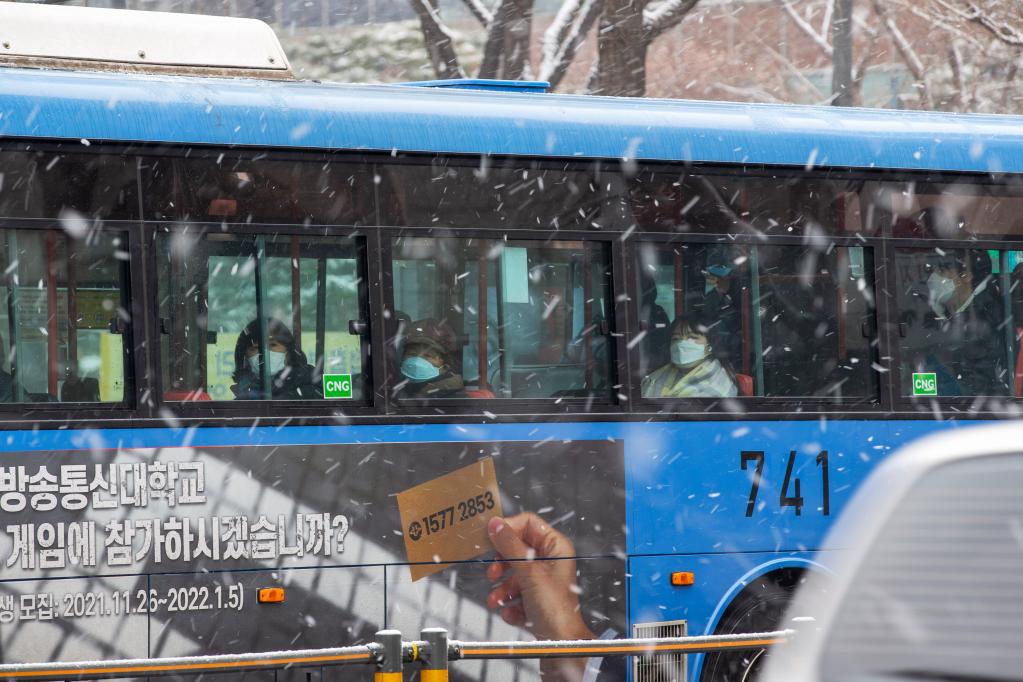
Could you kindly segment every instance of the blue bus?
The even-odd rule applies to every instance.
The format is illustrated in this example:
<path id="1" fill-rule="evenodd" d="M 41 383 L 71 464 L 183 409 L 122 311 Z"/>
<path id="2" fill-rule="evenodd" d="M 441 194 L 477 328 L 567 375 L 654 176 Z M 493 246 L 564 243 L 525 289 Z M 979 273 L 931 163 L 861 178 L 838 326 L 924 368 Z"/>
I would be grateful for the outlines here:
<path id="1" fill-rule="evenodd" d="M 445 627 L 462 640 L 710 634 L 770 630 L 806 572 L 829 570 L 818 544 L 859 483 L 892 449 L 924 433 L 1018 414 L 1023 376 L 1018 329 L 1023 328 L 1023 118 L 553 95 L 534 84 L 451 83 L 438 87 L 332 85 L 298 81 L 5 67 L 0 72 L 0 359 L 0 562 L 0 648 L 4 662 L 131 658 L 334 646 L 365 641 L 379 628 Z M 759 652 L 545 668 L 545 679 L 738 680 L 757 672 Z M 457 680 L 535 680 L 540 670 L 529 660 L 456 664 Z"/>

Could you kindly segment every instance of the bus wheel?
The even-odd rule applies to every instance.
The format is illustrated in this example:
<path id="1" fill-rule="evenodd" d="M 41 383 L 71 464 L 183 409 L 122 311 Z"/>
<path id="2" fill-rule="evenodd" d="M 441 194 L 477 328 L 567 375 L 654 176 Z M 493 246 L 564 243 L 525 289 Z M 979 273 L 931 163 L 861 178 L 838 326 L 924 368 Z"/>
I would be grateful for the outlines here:
<path id="1" fill-rule="evenodd" d="M 750 583 L 727 608 L 715 630 L 714 635 L 764 632 L 779 629 L 795 589 L 803 582 L 803 569 L 785 569 L 761 577 Z M 769 652 L 765 649 L 706 654 L 699 681 L 704 682 L 754 682 L 763 669 Z"/>

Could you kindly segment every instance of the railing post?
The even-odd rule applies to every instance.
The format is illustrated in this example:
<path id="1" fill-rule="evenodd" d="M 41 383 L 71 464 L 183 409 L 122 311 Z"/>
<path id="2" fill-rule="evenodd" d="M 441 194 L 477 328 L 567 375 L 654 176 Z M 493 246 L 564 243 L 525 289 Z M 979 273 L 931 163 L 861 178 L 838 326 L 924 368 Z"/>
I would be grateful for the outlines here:
<path id="1" fill-rule="evenodd" d="M 448 682 L 448 638 L 447 631 L 442 628 L 426 628 L 421 631 L 421 639 L 427 643 L 427 649 L 423 658 L 423 667 L 420 678 L 421 682 Z"/>
<path id="2" fill-rule="evenodd" d="M 403 666 L 402 653 L 402 636 L 400 631 L 394 630 L 384 630 L 376 632 L 376 642 L 378 646 L 378 655 L 377 670 L 374 676 L 374 682 L 402 682 L 402 672 Z"/>

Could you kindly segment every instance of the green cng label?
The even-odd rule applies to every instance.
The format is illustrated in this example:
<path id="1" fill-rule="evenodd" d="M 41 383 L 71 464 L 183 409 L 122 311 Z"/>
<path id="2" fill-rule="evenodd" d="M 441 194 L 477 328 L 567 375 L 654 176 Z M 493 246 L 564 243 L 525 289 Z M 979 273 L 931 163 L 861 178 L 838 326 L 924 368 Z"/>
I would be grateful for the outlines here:
<path id="1" fill-rule="evenodd" d="M 913 393 L 914 396 L 938 396 L 936 373 L 912 373 Z"/>
<path id="2" fill-rule="evenodd" d="M 349 399 L 353 397 L 352 384 L 352 379 L 350 374 L 323 374 L 323 392 L 324 398 L 331 399 Z"/>

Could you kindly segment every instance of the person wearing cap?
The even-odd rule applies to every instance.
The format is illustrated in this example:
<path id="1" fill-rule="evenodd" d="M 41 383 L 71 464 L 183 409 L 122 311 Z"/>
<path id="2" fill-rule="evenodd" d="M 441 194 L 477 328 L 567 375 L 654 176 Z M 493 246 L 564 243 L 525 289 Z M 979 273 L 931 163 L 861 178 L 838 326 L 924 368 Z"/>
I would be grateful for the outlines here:
<path id="1" fill-rule="evenodd" d="M 455 333 L 446 322 L 428 318 L 411 323 L 407 329 L 399 370 L 401 375 L 397 388 L 397 397 L 401 399 L 426 399 L 467 398 L 463 377 L 451 369 L 450 358 L 457 346 Z"/>
<path id="2" fill-rule="evenodd" d="M 710 256 L 704 273 L 707 287 L 702 309 L 701 322 L 707 329 L 719 358 L 727 362 L 733 368 L 740 366 L 741 356 L 741 340 L 739 307 L 733 297 L 732 290 L 733 270 L 732 263 L 722 254 Z"/>

